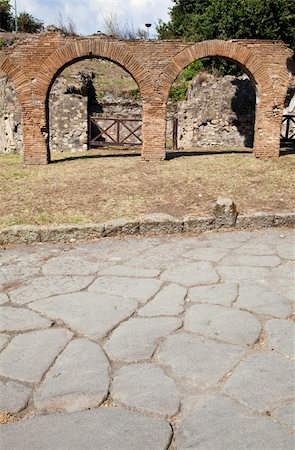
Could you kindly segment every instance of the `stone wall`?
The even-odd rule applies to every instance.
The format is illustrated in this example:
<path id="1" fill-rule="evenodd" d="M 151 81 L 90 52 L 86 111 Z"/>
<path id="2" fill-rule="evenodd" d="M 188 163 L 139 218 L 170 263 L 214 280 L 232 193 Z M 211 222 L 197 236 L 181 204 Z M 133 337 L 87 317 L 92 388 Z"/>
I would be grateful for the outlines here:
<path id="1" fill-rule="evenodd" d="M 214 145 L 220 145 L 238 147 L 253 147 L 255 111 L 255 94 L 254 89 L 250 81 L 246 75 L 238 78 L 231 76 L 226 76 L 222 78 L 218 78 L 202 72 L 199 76 L 194 79 L 188 92 L 188 96 L 187 101 L 183 101 L 178 104 L 178 117 L 179 121 L 178 140 L 178 148 L 200 147 Z"/>
<path id="2" fill-rule="evenodd" d="M 53 151 L 85 151 L 88 147 L 88 136 L 87 131 L 88 117 L 87 113 L 88 101 L 87 89 L 85 89 L 83 78 L 69 82 L 64 78 L 60 76 L 55 82 L 51 90 L 49 98 L 49 129 L 50 149 Z"/>
<path id="3" fill-rule="evenodd" d="M 22 153 L 22 135 L 21 114 L 18 97 L 11 82 L 5 77 L 1 77 L 0 80 L 0 153 Z"/>
<path id="4" fill-rule="evenodd" d="M 189 90 L 187 100 L 174 104 L 168 101 L 167 126 L 167 146 L 171 148 L 172 144 L 172 131 L 173 117 L 178 117 L 178 149 L 220 145 L 236 147 L 253 146 L 255 111 L 255 94 L 251 83 L 247 76 L 237 78 L 230 76 L 219 78 L 206 74 L 202 74 L 194 79 Z M 131 118 L 142 118 L 142 102 L 133 98 L 127 94 L 115 94 L 107 91 L 101 96 L 94 91 L 88 74 L 81 74 L 69 79 L 62 77 L 57 78 L 51 90 L 49 101 L 50 147 L 52 151 L 85 151 L 88 147 L 88 114 L 100 116 Z M 0 153 L 20 153 L 22 148 L 22 135 L 21 116 L 18 99 L 12 84 L 3 76 L 0 80 Z M 295 80 L 290 87 L 285 107 L 284 114 L 295 114 Z"/>

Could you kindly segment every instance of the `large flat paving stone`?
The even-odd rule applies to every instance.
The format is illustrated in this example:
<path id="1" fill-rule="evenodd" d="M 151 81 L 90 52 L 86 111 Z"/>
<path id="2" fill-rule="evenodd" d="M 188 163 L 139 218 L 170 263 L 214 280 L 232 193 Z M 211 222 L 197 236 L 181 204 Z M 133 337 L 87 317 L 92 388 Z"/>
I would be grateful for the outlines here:
<path id="1" fill-rule="evenodd" d="M 137 267 L 133 267 L 126 265 L 115 265 L 107 268 L 101 271 L 100 270 L 100 275 L 109 275 L 127 277 L 149 278 L 153 278 L 158 276 L 160 274 L 160 270 L 156 269 L 149 269 Z"/>
<path id="2" fill-rule="evenodd" d="M 236 249 L 232 251 L 231 255 L 245 255 L 260 256 L 272 255 L 276 253 L 276 249 L 273 241 L 267 242 L 262 241 L 261 236 L 259 237 L 251 240 L 243 244 Z"/>
<path id="3" fill-rule="evenodd" d="M 139 316 L 143 316 L 150 317 L 162 315 L 177 315 L 183 312 L 184 308 L 184 301 L 187 291 L 187 289 L 180 285 L 172 283 L 164 287 L 151 301 L 141 308 L 138 312 Z"/>
<path id="4" fill-rule="evenodd" d="M 75 330 L 84 335 L 93 339 L 99 339 L 103 337 L 120 322 L 125 319 L 135 311 L 138 305 L 138 301 L 134 299 L 108 295 L 95 292 L 80 292 L 76 293 L 56 296 L 48 299 L 44 299 L 30 304 L 30 307 L 37 311 L 41 312 L 52 318 L 61 320 L 68 325 L 71 329 Z"/>
<path id="5" fill-rule="evenodd" d="M 150 418 L 118 408 L 102 408 L 89 411 L 84 411 L 67 414 L 54 414 L 17 422 L 1 427 L 1 442 L 4 449 L 23 450 L 67 450 L 99 450 L 167 450 L 171 439 L 172 431 L 170 426 L 165 420 Z"/>
<path id="6" fill-rule="evenodd" d="M 252 408 L 260 412 L 274 409 L 281 403 L 294 398 L 294 361 L 274 353 L 258 353 L 250 356 L 237 367 L 232 375 L 224 385 L 224 392 L 234 398 L 242 402 Z"/>
<path id="7" fill-rule="evenodd" d="M 95 274 L 99 270 L 104 268 L 108 266 L 105 262 L 97 261 L 96 262 L 85 259 L 73 254 L 68 255 L 57 256 L 49 260 L 43 265 L 42 270 L 44 275 L 88 275 Z"/>
<path id="8" fill-rule="evenodd" d="M 187 251 L 182 255 L 186 258 L 192 259 L 195 260 L 200 260 L 204 261 L 205 260 L 213 262 L 217 262 L 221 260 L 224 256 L 226 252 L 223 248 L 215 247 L 200 247 L 196 246 L 198 247 L 188 251 Z"/>
<path id="9" fill-rule="evenodd" d="M 9 285 L 18 284 L 23 281 L 31 277 L 38 276 L 40 273 L 40 268 L 41 264 L 36 264 L 35 258 L 30 265 L 30 258 L 28 257 L 26 261 L 17 261 L 12 264 L 5 264 L 1 266 L 0 277 L 0 285 L 9 284 Z"/>
<path id="10" fill-rule="evenodd" d="M 278 266 L 281 262 L 281 259 L 279 257 L 271 255 L 240 255 L 236 254 L 236 255 L 225 256 L 220 263 L 221 265 L 232 266 L 262 267 L 270 267 L 270 268 Z"/>
<path id="11" fill-rule="evenodd" d="M 276 409 L 272 414 L 279 422 L 290 427 L 294 433 L 295 431 L 295 406 L 294 402 L 291 403 L 281 408 Z"/>
<path id="12" fill-rule="evenodd" d="M 40 410 L 47 411 L 74 411 L 80 409 L 84 409 L 98 406 L 107 397 L 110 378 L 109 376 L 110 368 L 108 360 L 104 353 L 98 345 L 85 339 L 78 339 L 70 342 L 63 352 L 59 356 L 54 365 L 46 375 L 44 380 L 41 385 L 34 394 L 34 402 L 36 407 Z"/>
<path id="13" fill-rule="evenodd" d="M 145 302 L 155 295 L 160 288 L 162 284 L 161 280 L 143 278 L 121 277 L 109 276 L 107 277 L 99 277 L 89 288 L 90 291 L 94 291 L 112 295 L 136 299 L 141 302 Z"/>
<path id="14" fill-rule="evenodd" d="M 284 259 L 290 260 L 294 260 L 295 258 L 295 240 L 294 238 L 292 243 L 288 242 L 281 241 L 276 244 L 276 248 L 279 256 Z"/>
<path id="15" fill-rule="evenodd" d="M 241 345 L 249 345 L 254 343 L 259 337 L 261 330 L 261 324 L 254 316 L 247 312 L 218 305 L 204 304 L 198 304 L 190 307 L 185 314 L 184 329 L 188 331 L 197 333 L 205 336 L 222 340 L 229 343 Z"/>
<path id="16" fill-rule="evenodd" d="M 2 292 L 0 292 L 0 305 L 2 305 L 10 301 L 9 300 L 9 299 L 6 293 Z"/>
<path id="17" fill-rule="evenodd" d="M 0 311 L 1 318 L 0 321 L 0 332 L 11 331 L 22 331 L 48 328 L 52 325 L 52 321 L 42 317 L 38 314 L 33 311 L 27 310 L 23 308 L 18 308 L 7 306 L 1 306 Z"/>
<path id="18" fill-rule="evenodd" d="M 186 264 L 181 265 L 167 270 L 162 273 L 161 279 L 167 281 L 175 282 L 187 286 L 199 285 L 212 284 L 218 283 L 219 277 L 216 272 L 213 266 L 210 262 L 206 261 L 197 262 Z"/>
<path id="19" fill-rule="evenodd" d="M 265 329 L 267 333 L 267 341 L 268 345 L 271 349 L 279 352 L 291 358 L 295 358 L 295 323 L 287 320 L 274 319 L 267 322 Z"/>
<path id="20" fill-rule="evenodd" d="M 56 275 L 54 276 L 49 276 L 33 278 L 17 289 L 11 290 L 9 292 L 10 297 L 13 302 L 21 305 L 45 298 L 60 294 L 64 294 L 81 290 L 88 286 L 93 280 L 93 276 L 62 276 Z"/>
<path id="21" fill-rule="evenodd" d="M 227 344 L 219 343 L 186 333 L 169 336 L 161 345 L 157 353 L 157 360 L 159 364 L 168 367 L 170 372 L 173 377 L 181 382 L 200 389 L 205 389 L 218 383 L 240 360 L 245 355 L 245 350 L 239 347 Z"/>
<path id="22" fill-rule="evenodd" d="M 128 265 L 135 267 L 151 268 L 162 269 L 175 265 L 179 264 L 179 258 L 185 250 L 185 243 L 179 243 L 179 240 L 175 245 L 174 240 L 170 239 L 159 246 L 149 249 L 136 257 L 128 260 Z"/>
<path id="23" fill-rule="evenodd" d="M 16 336 L 0 354 L 0 375 L 10 378 L 28 382 L 35 382 L 40 381 L 43 375 L 56 357 L 63 349 L 71 338 L 73 334 L 67 330 L 63 329 L 55 329 L 51 328 L 46 330 L 32 332 Z"/>
<path id="24" fill-rule="evenodd" d="M 174 380 L 165 375 L 161 369 L 151 364 L 136 364 L 123 367 L 118 372 L 113 381 L 111 391 L 111 395 L 114 400 L 129 407 L 133 407 L 140 411 L 148 412 L 166 416 L 172 416 L 178 413 L 180 405 L 180 400 Z"/>
<path id="25" fill-rule="evenodd" d="M 17 413 L 25 408 L 30 397 L 31 393 L 31 389 L 18 383 L 10 381 L 6 383 L 0 382 L 0 413 L 11 413 L 9 414 Z"/>
<path id="26" fill-rule="evenodd" d="M 222 281 L 243 282 L 243 281 L 250 282 L 254 282 L 266 279 L 270 275 L 272 270 L 268 268 L 262 267 L 252 267 L 217 265 L 216 269 L 222 280 Z"/>
<path id="27" fill-rule="evenodd" d="M 113 333 L 111 337 L 104 346 L 104 348 L 110 358 L 122 361 L 130 362 L 134 362 L 147 359 L 151 357 L 156 349 L 158 339 L 166 336 L 181 327 L 182 323 L 180 319 L 169 317 L 156 317 L 152 318 L 133 318 L 121 324 Z"/>
<path id="28" fill-rule="evenodd" d="M 5 346 L 6 346 L 9 341 L 9 336 L 6 334 L 0 334 L 0 351 L 2 351 Z"/>
<path id="29" fill-rule="evenodd" d="M 237 283 L 231 282 L 224 283 L 220 283 L 216 285 L 210 286 L 198 286 L 190 288 L 188 296 L 189 300 L 193 302 L 204 303 L 217 304 L 221 305 L 230 306 L 236 298 L 238 294 L 238 287 Z"/>
<path id="30" fill-rule="evenodd" d="M 293 450 L 295 444 L 294 437 L 285 429 L 278 424 L 265 417 L 252 415 L 245 409 L 232 400 L 218 395 L 210 395 L 202 397 L 192 397 L 185 402 L 180 421 L 179 428 L 176 433 L 176 442 L 178 450 L 186 450 L 190 449 L 205 450 L 273 450 Z"/>
<path id="31" fill-rule="evenodd" d="M 265 283 L 257 283 L 243 283 L 240 285 L 239 296 L 235 304 L 235 307 L 245 309 L 255 313 L 268 315 L 279 318 L 286 318 L 292 313 L 292 309 L 290 301 L 282 295 L 280 295 L 271 288 Z"/>

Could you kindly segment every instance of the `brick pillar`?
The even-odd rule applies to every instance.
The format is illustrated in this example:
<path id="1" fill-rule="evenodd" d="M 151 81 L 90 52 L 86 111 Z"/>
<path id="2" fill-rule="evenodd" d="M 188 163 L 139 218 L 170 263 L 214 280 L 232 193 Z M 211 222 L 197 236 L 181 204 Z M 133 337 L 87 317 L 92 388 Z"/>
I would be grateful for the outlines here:
<path id="1" fill-rule="evenodd" d="M 34 108 L 25 106 L 22 114 L 23 126 L 23 146 L 24 150 L 23 159 L 25 164 L 48 164 L 50 161 L 50 154 L 48 144 L 48 131 L 46 123 L 46 119 L 45 106 L 43 112 L 41 108 Z"/>
<path id="2" fill-rule="evenodd" d="M 282 111 L 278 107 L 274 106 L 270 107 L 271 103 L 269 104 L 258 104 L 256 108 L 255 126 L 254 147 L 254 154 L 257 158 L 270 157 L 280 157 L 280 140 L 282 116 Z"/>
<path id="3" fill-rule="evenodd" d="M 143 143 L 142 150 L 142 159 L 148 161 L 165 159 L 166 153 L 166 123 L 167 105 L 161 100 L 143 100 L 142 132 Z"/>

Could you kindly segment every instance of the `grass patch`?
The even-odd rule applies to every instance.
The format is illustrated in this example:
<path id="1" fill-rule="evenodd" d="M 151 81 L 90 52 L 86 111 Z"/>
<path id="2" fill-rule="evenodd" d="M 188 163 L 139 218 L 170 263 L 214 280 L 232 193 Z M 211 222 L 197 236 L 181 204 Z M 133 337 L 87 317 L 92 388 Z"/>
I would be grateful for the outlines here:
<path id="1" fill-rule="evenodd" d="M 293 155 L 268 160 L 256 159 L 249 153 L 207 153 L 203 150 L 190 157 L 185 152 L 182 156 L 166 161 L 145 163 L 137 156 L 138 150 L 130 150 L 135 156 L 126 157 L 121 150 L 95 150 L 84 153 L 71 153 L 53 154 L 56 162 L 47 166 L 23 166 L 20 155 L 0 155 L 0 226 L 19 224 L 49 224 L 101 222 L 120 217 L 134 218 L 142 214 L 153 212 L 163 212 L 179 216 L 190 214 L 206 215 L 211 214 L 212 204 L 219 195 L 232 198 L 236 203 L 241 213 L 277 210 L 293 210 L 295 203 L 294 177 L 295 159 Z"/>

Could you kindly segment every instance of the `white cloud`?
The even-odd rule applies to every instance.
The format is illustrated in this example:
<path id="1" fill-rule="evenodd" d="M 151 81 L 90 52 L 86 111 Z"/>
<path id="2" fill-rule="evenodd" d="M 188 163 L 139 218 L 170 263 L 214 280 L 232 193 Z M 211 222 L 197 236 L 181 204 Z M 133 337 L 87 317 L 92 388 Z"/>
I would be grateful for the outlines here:
<path id="1" fill-rule="evenodd" d="M 104 31 L 104 17 L 108 17 L 112 14 L 116 16 L 120 25 L 130 24 L 136 28 L 142 26 L 146 23 L 152 23 L 151 35 L 155 35 L 155 26 L 160 18 L 166 22 L 168 19 L 168 10 L 172 5 L 172 0 L 17 0 L 18 11 L 26 11 L 42 21 L 47 25 L 52 24 L 57 24 L 60 12 L 65 20 L 68 17 L 72 18 L 77 27 L 78 32 L 82 34 L 94 34 L 97 30 Z"/>

